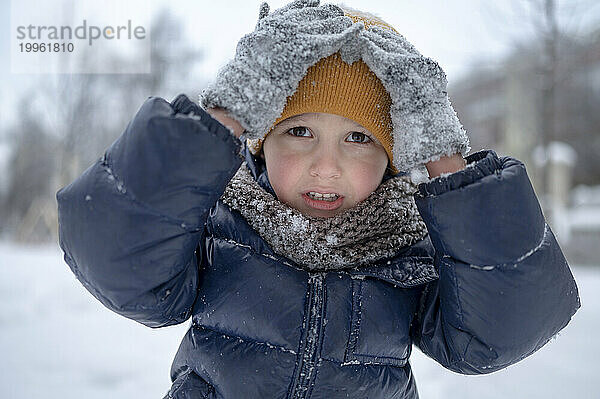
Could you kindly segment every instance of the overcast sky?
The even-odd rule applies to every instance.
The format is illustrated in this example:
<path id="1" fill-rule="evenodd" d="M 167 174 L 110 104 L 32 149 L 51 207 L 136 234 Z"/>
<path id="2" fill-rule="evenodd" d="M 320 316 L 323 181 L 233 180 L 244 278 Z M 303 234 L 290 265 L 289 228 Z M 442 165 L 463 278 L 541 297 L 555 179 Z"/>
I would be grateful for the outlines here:
<path id="1" fill-rule="evenodd" d="M 421 53 L 438 61 L 446 72 L 450 83 L 457 80 L 474 64 L 493 66 L 512 46 L 515 40 L 524 40 L 532 36 L 533 30 L 529 19 L 531 4 L 541 0 L 504 0 L 500 3 L 487 0 L 346 0 L 342 3 L 354 8 L 364 10 L 380 16 L 406 37 Z M 241 36 L 253 30 L 261 1 L 253 0 L 183 0 L 165 1 L 111 0 L 102 3 L 108 5 L 134 2 L 147 10 L 139 15 L 151 14 L 166 7 L 182 21 L 190 44 L 204 50 L 205 58 L 196 70 L 205 81 L 211 79 L 222 65 L 234 55 L 236 43 Z M 20 91 L 33 83 L 33 75 L 11 74 L 9 58 L 10 38 L 10 0 L 0 0 L 0 23 L 2 31 L 0 39 L 0 54 L 3 61 L 0 65 L 0 123 L 5 123 L 15 116 L 13 104 Z M 595 0 L 558 0 L 560 24 L 569 29 L 580 26 L 584 29 L 600 22 L 600 8 Z M 63 0 L 50 0 L 43 2 L 34 2 L 30 0 L 18 0 L 36 4 L 31 10 L 42 14 L 63 5 Z M 268 2 L 272 10 L 283 6 L 287 1 L 276 0 Z M 201 87 L 182 87 L 181 91 L 192 93 L 199 92 Z M 105 12 L 110 13 L 110 6 Z M 138 15 L 131 15 L 134 20 Z"/>

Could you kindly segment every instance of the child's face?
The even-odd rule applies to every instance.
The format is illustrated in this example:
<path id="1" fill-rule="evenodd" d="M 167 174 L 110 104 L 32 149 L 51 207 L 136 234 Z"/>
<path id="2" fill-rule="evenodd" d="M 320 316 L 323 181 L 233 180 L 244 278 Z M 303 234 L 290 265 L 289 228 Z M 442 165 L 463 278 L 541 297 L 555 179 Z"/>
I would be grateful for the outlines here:
<path id="1" fill-rule="evenodd" d="M 380 185 L 388 163 L 388 157 L 384 148 L 371 132 L 352 120 L 338 115 L 323 113 L 306 113 L 286 119 L 275 126 L 265 139 L 263 149 L 269 180 L 279 200 L 307 215 L 319 217 L 331 217 L 355 205 L 369 196 Z M 309 192 L 338 194 L 338 199 L 332 202 L 321 199 L 310 199 Z"/>

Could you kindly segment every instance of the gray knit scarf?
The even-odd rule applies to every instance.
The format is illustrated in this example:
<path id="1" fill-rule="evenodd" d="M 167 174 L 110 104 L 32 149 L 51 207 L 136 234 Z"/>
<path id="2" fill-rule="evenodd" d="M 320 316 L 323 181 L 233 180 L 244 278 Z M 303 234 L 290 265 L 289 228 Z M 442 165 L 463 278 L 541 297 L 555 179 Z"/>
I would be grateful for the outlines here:
<path id="1" fill-rule="evenodd" d="M 255 181 L 245 162 L 244 162 L 227 186 L 221 200 L 233 210 L 237 210 L 271 247 L 276 254 L 287 257 L 303 268 L 310 271 L 335 270 L 369 265 L 375 261 L 395 255 L 402 247 L 409 246 L 425 237 L 428 232 L 415 204 L 413 194 L 417 190 L 408 176 L 397 176 L 384 182 L 364 200 L 352 207 L 332 217 L 324 218 L 308 216 L 278 200 Z"/>

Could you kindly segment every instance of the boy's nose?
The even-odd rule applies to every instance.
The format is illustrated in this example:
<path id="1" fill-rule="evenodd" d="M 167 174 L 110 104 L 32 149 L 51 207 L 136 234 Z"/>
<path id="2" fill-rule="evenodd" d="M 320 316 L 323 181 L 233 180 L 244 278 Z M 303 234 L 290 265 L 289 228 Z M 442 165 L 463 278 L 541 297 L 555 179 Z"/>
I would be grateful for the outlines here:
<path id="1" fill-rule="evenodd" d="M 313 160 L 310 169 L 310 175 L 314 177 L 319 177 L 324 179 L 339 178 L 341 175 L 341 169 L 338 158 L 334 151 L 325 147 L 316 151 L 313 155 Z"/>

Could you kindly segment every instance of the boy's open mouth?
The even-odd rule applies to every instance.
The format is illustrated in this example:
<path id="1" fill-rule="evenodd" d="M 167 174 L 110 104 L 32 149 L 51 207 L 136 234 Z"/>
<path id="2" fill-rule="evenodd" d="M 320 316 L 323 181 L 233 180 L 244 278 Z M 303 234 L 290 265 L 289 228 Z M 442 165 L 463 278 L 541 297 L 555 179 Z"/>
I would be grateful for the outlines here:
<path id="1" fill-rule="evenodd" d="M 338 194 L 334 193 L 322 193 L 311 191 L 303 194 L 302 196 L 308 206 L 315 209 L 324 210 L 334 210 L 338 208 L 342 205 L 344 197 Z"/>
<path id="2" fill-rule="evenodd" d="M 315 200 L 320 200 L 332 202 L 336 200 L 340 197 L 338 194 L 332 193 L 321 193 L 315 192 L 309 191 L 311 192 L 306 193 L 309 197 Z"/>

